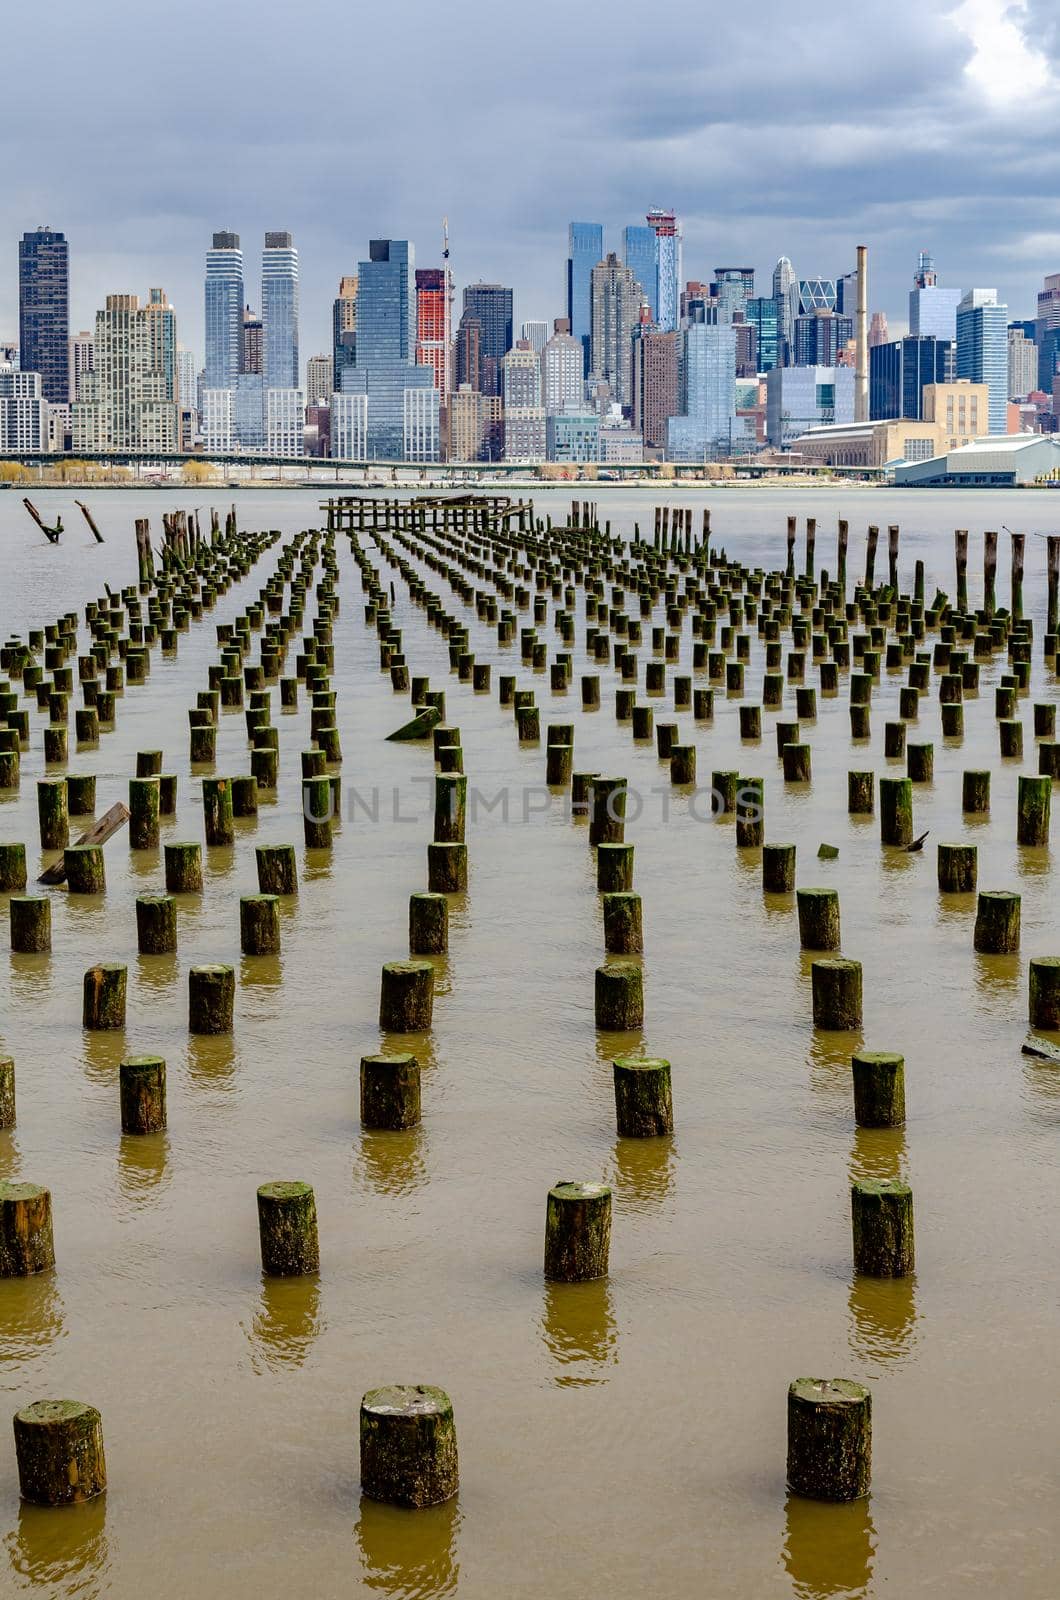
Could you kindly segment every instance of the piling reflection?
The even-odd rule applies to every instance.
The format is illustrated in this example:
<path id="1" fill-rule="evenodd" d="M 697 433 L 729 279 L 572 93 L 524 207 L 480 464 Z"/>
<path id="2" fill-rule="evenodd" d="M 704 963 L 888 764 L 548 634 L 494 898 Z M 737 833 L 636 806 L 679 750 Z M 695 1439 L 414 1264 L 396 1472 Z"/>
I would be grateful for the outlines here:
<path id="1" fill-rule="evenodd" d="M 426 1161 L 427 1143 L 422 1126 L 399 1131 L 363 1130 L 354 1171 L 357 1180 L 377 1193 L 395 1196 L 406 1195 L 424 1186 L 429 1179 Z"/>
<path id="2" fill-rule="evenodd" d="M 10 992 L 12 1000 L 29 1005 L 45 1001 L 50 993 L 52 981 L 52 958 L 50 953 L 26 954 L 11 952 L 9 957 L 11 965 Z"/>
<path id="3" fill-rule="evenodd" d="M 12 1572 L 24 1581 L 23 1586 L 38 1588 L 50 1595 L 76 1594 L 79 1600 L 93 1600 L 110 1588 L 107 1572 L 109 1553 L 105 1528 L 107 1495 L 103 1494 L 88 1502 L 63 1507 L 59 1510 L 20 1504 L 16 1526 L 5 1536 L 5 1548 Z"/>
<path id="4" fill-rule="evenodd" d="M 784 1565 L 792 1581 L 793 1594 L 803 1600 L 853 1600 L 867 1595 L 872 1578 L 876 1545 L 876 1532 L 872 1520 L 869 1500 L 865 1499 L 846 1504 L 831 1504 L 789 1496 L 786 1505 L 786 1536 L 782 1556 Z"/>
<path id="5" fill-rule="evenodd" d="M 162 854 L 159 846 L 146 849 L 131 849 L 128 854 L 128 871 L 134 890 L 153 885 L 159 877 L 162 866 Z"/>
<path id="6" fill-rule="evenodd" d="M 238 983 L 241 990 L 252 989 L 263 991 L 278 989 L 282 985 L 284 971 L 282 955 L 277 953 L 265 955 L 242 955 L 240 963 Z"/>
<path id="7" fill-rule="evenodd" d="M 541 1326 L 546 1347 L 554 1363 L 553 1380 L 559 1387 L 580 1387 L 606 1382 L 618 1358 L 617 1333 L 608 1279 L 604 1278 L 584 1283 L 569 1284 L 546 1282 Z"/>
<path id="8" fill-rule="evenodd" d="M 852 1117 L 853 1094 L 851 1068 L 851 1055 L 864 1043 L 861 1032 L 837 1032 L 814 1030 L 811 1037 L 808 1054 L 811 1088 L 835 1104 L 849 1109 Z"/>
<path id="9" fill-rule="evenodd" d="M 138 954 L 136 961 L 136 981 L 138 988 L 157 994 L 166 993 L 172 989 L 179 976 L 179 962 L 175 953 L 155 955 Z"/>
<path id="10" fill-rule="evenodd" d="M 363 1584 L 367 1589 L 401 1600 L 427 1600 L 456 1592 L 460 1572 L 456 1548 L 460 1522 L 458 1498 L 439 1506 L 409 1511 L 361 1498 L 359 1518 L 355 1530 L 361 1558 Z"/>
<path id="11" fill-rule="evenodd" d="M 612 1186 L 618 1191 L 628 1209 L 634 1211 L 649 1211 L 657 1209 L 671 1192 L 674 1180 L 674 1141 L 671 1135 L 648 1138 L 617 1138 L 614 1147 Z"/>
<path id="12" fill-rule="evenodd" d="M 887 1280 L 854 1273 L 848 1299 L 850 1313 L 849 1340 L 852 1355 L 861 1362 L 882 1365 L 895 1363 L 909 1356 L 916 1345 L 916 1324 L 915 1275 Z"/>
<path id="13" fill-rule="evenodd" d="M 59 1291 L 56 1273 L 52 1270 L 25 1277 L 0 1279 L 0 1371 L 9 1371 L 40 1352 L 64 1333 L 64 1305 Z"/>
<path id="14" fill-rule="evenodd" d="M 1018 953 L 1003 955 L 990 955 L 974 952 L 973 978 L 976 1000 L 990 1007 L 1002 1004 L 1006 1009 L 1011 1005 L 1013 993 L 1019 991 L 1022 982 L 1021 971 L 1021 959 Z"/>
<path id="15" fill-rule="evenodd" d="M 1046 878 L 1050 871 L 1050 852 L 1048 846 L 1030 846 L 1020 845 L 1017 850 L 1017 870 L 1020 878 Z"/>
<path id="16" fill-rule="evenodd" d="M 233 1035 L 189 1035 L 187 1060 L 189 1075 L 193 1081 L 203 1086 L 209 1085 L 225 1088 L 232 1087 L 237 1057 Z"/>
<path id="17" fill-rule="evenodd" d="M 170 1173 L 167 1163 L 168 1155 L 168 1140 L 165 1131 L 153 1134 L 122 1134 L 118 1145 L 118 1181 L 123 1197 L 137 1205 L 147 1202 L 153 1193 L 168 1184 Z"/>
<path id="18" fill-rule="evenodd" d="M 81 1036 L 80 1058 L 85 1075 L 93 1082 L 99 1084 L 112 1084 L 117 1087 L 119 1065 L 129 1052 L 125 1029 L 103 1030 L 83 1030 Z"/>
<path id="19" fill-rule="evenodd" d="M 850 1159 L 850 1182 L 866 1180 L 906 1181 L 905 1165 L 906 1159 L 905 1133 L 903 1128 L 859 1128 L 855 1129 Z"/>
<path id="20" fill-rule="evenodd" d="M 320 1312 L 320 1284 L 316 1276 L 277 1278 L 263 1276 L 259 1307 L 246 1331 L 251 1345 L 252 1363 L 256 1371 L 280 1371 L 300 1367 L 306 1359 L 313 1341 L 322 1330 L 323 1324 Z"/>

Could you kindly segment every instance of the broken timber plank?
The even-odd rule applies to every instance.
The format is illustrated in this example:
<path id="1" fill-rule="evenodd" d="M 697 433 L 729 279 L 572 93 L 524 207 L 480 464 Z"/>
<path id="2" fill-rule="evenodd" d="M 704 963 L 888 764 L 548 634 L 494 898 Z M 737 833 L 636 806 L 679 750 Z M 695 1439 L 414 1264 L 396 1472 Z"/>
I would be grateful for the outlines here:
<path id="1" fill-rule="evenodd" d="M 74 847 L 103 844 L 129 820 L 129 811 L 123 803 L 119 802 L 113 806 L 87 831 L 75 841 Z M 65 854 L 61 853 L 58 858 L 37 880 L 41 885 L 58 885 L 66 880 Z"/>

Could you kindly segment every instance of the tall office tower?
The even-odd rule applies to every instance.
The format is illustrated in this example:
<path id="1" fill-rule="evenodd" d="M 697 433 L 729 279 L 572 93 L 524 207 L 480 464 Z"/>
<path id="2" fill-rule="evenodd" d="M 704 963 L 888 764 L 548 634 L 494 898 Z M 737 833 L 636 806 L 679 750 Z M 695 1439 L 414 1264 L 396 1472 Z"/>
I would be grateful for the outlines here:
<path id="1" fill-rule="evenodd" d="M 305 393 L 301 388 L 272 387 L 263 389 L 265 450 L 268 455 L 287 458 L 296 458 L 304 455 Z"/>
<path id="2" fill-rule="evenodd" d="M 177 398 L 181 420 L 181 448 L 185 451 L 190 450 L 198 422 L 197 407 L 197 378 L 194 354 L 178 344 L 176 352 Z"/>
<path id="3" fill-rule="evenodd" d="M 838 295 L 837 280 L 818 277 L 804 280 L 800 279 L 798 283 L 798 315 L 810 314 L 817 310 L 835 311 Z"/>
<path id="4" fill-rule="evenodd" d="M 747 304 L 754 294 L 754 268 L 716 267 L 714 277 L 714 295 L 718 309 L 718 319 L 720 323 L 730 323 L 738 314 L 745 313 Z"/>
<path id="5" fill-rule="evenodd" d="M 299 259 L 290 232 L 266 232 L 262 261 L 263 376 L 265 389 L 297 390 L 299 386 Z"/>
<path id="6" fill-rule="evenodd" d="M 92 370 L 94 358 L 94 340 L 91 331 L 82 331 L 69 338 L 69 394 L 71 402 L 79 398 L 79 390 L 82 374 Z"/>
<path id="7" fill-rule="evenodd" d="M 407 240 L 370 240 L 369 259 L 358 264 L 356 363 L 341 373 L 342 393 L 365 396 L 366 412 L 364 423 L 365 455 L 371 459 L 425 461 L 439 459 L 439 397 L 433 369 L 415 363 L 416 325 L 414 249 Z"/>
<path id="8" fill-rule="evenodd" d="M 956 317 L 957 348 L 956 365 L 957 378 L 987 384 L 989 399 L 989 433 L 1005 434 L 1007 430 L 1008 374 L 1008 307 L 998 302 L 996 289 L 972 288 L 960 300 Z"/>
<path id="9" fill-rule="evenodd" d="M 870 421 L 901 418 L 924 420 L 924 390 L 926 386 L 943 383 L 949 380 L 953 359 L 952 344 L 930 336 L 910 336 L 903 339 L 872 347 L 870 351 L 869 379 L 870 383 Z"/>
<path id="10" fill-rule="evenodd" d="M 465 312 L 461 318 L 456 337 L 454 353 L 455 385 L 459 388 L 468 387 L 475 393 L 481 392 L 481 326 L 477 318 Z"/>
<path id="11" fill-rule="evenodd" d="M 682 281 L 682 237 L 680 225 L 674 213 L 661 209 L 651 209 L 646 216 L 647 224 L 654 231 L 657 241 L 657 262 L 656 321 L 661 331 L 677 330 L 679 317 L 680 288 Z"/>
<path id="12" fill-rule="evenodd" d="M 787 257 L 781 257 L 776 264 L 773 275 L 773 293 L 778 309 L 778 345 L 776 366 L 782 366 L 790 362 L 794 333 L 794 322 L 799 313 L 799 289 L 798 280 L 791 263 Z"/>
<path id="13" fill-rule="evenodd" d="M 70 400 L 69 357 L 69 254 L 65 235 L 46 226 L 24 234 L 19 244 L 19 342 L 21 371 L 40 373 L 43 398 L 50 403 L 63 404 Z"/>
<path id="14" fill-rule="evenodd" d="M 571 335 L 581 343 L 583 351 L 583 376 L 590 371 L 592 320 L 591 283 L 592 270 L 604 257 L 602 224 L 589 222 L 570 222 L 567 270 L 567 314 Z"/>
<path id="15" fill-rule="evenodd" d="M 43 397 L 41 375 L 35 372 L 16 370 L 7 366 L 0 366 L 0 454 L 36 453 L 48 450 L 48 403 Z"/>
<path id="16" fill-rule="evenodd" d="M 624 408 L 632 406 L 632 334 L 639 321 L 642 291 L 630 268 L 623 265 L 613 251 L 593 268 L 591 280 L 592 328 L 591 353 L 591 374 L 598 379 L 604 379 L 610 387 L 612 400 Z"/>
<path id="17" fill-rule="evenodd" d="M 647 446 L 662 449 L 666 447 L 668 419 L 678 414 L 678 344 L 680 336 L 677 332 L 661 333 L 642 326 L 633 342 L 633 424 Z"/>
<path id="18" fill-rule="evenodd" d="M 480 351 L 482 359 L 491 359 L 499 365 L 513 344 L 512 290 L 501 285 L 481 282 L 465 287 L 463 301 L 464 311 L 477 318 L 481 329 Z"/>
<path id="19" fill-rule="evenodd" d="M 344 367 L 354 365 L 356 356 L 356 319 L 358 282 L 356 274 L 340 277 L 338 294 L 333 303 L 332 328 L 333 362 L 336 391 L 341 388 L 341 373 Z"/>
<path id="20" fill-rule="evenodd" d="M 744 379 L 756 376 L 758 371 L 757 354 L 757 336 L 754 326 L 748 321 L 742 312 L 737 312 L 730 323 L 736 336 L 736 368 L 737 376 Z"/>
<path id="21" fill-rule="evenodd" d="M 946 341 L 954 341 L 957 336 L 956 328 L 957 308 L 962 296 L 960 289 L 946 289 L 939 287 L 933 257 L 928 253 L 921 250 L 914 279 L 914 286 L 909 295 L 909 334 L 916 336 L 929 336 Z"/>
<path id="22" fill-rule="evenodd" d="M 569 333 L 569 321 L 565 318 L 555 319 L 553 336 L 545 343 L 541 356 L 542 378 L 542 400 L 547 414 L 551 414 L 568 407 L 581 405 L 584 400 L 583 346 Z"/>
<path id="23" fill-rule="evenodd" d="M 205 301 L 205 387 L 214 390 L 232 388 L 242 367 L 244 298 L 243 258 L 238 234 L 219 231 L 213 235 L 213 243 L 206 256 Z"/>
<path id="24" fill-rule="evenodd" d="M 1028 337 L 1023 326 L 1010 324 L 1008 330 L 1008 397 L 1010 401 L 1024 399 L 1034 390 L 1038 388 L 1039 354 L 1037 346 L 1033 340 Z"/>
<path id="25" fill-rule="evenodd" d="M 545 460 L 546 442 L 546 415 L 542 400 L 541 360 L 528 342 L 520 340 L 507 354 L 502 361 L 504 417 L 504 456 L 506 460 L 537 462 Z"/>
<path id="26" fill-rule="evenodd" d="M 416 359 L 418 364 L 432 369 L 442 408 L 447 405 L 451 384 L 451 365 L 450 304 L 446 269 L 417 269 L 415 273 L 416 297 Z"/>
<path id="27" fill-rule="evenodd" d="M 777 295 L 751 297 L 747 302 L 745 314 L 748 322 L 755 331 L 757 367 L 759 372 L 766 372 L 779 364 L 781 349 L 781 318 L 783 303 Z"/>
<path id="28" fill-rule="evenodd" d="M 306 401 L 308 406 L 316 406 L 329 403 L 334 387 L 334 375 L 332 357 L 321 353 L 307 360 Z"/>
<path id="29" fill-rule="evenodd" d="M 144 307 L 136 295 L 110 295 L 95 319 L 95 368 L 82 376 L 82 399 L 74 403 L 72 420 L 73 448 L 93 451 L 122 450 L 142 454 L 170 454 L 178 451 L 180 438 L 177 380 L 175 314 L 161 289 L 152 289 Z"/>
<path id="30" fill-rule="evenodd" d="M 853 317 L 841 315 L 832 310 L 818 309 L 811 313 L 801 314 L 795 321 L 793 364 L 801 366 L 831 366 L 837 364 L 837 360 L 854 333 Z"/>
<path id="31" fill-rule="evenodd" d="M 877 311 L 872 314 L 868 336 L 868 343 L 870 349 L 888 344 L 890 340 L 886 313 Z"/>
<path id="32" fill-rule="evenodd" d="M 627 226 L 623 232 L 623 262 L 633 273 L 635 280 L 640 283 L 650 308 L 650 321 L 655 324 L 658 320 L 658 280 L 659 240 L 654 228 L 646 224 Z"/>
<path id="33" fill-rule="evenodd" d="M 521 338 L 529 344 L 540 356 L 550 335 L 547 322 L 543 320 L 523 321 L 521 333 Z"/>
<path id="34" fill-rule="evenodd" d="M 1057 360 L 1060 347 L 1060 291 L 1060 274 L 1052 274 L 1045 277 L 1043 290 L 1038 293 L 1035 337 L 1039 352 L 1039 370 L 1037 387 L 1047 393 L 1052 394 L 1057 368 Z"/>
<path id="35" fill-rule="evenodd" d="M 670 418 L 667 431 L 667 457 L 676 461 L 702 461 L 731 453 L 736 420 L 735 386 L 736 376 L 736 337 L 733 326 L 701 321 L 681 330 L 679 362 L 680 413 Z"/>
<path id="36" fill-rule="evenodd" d="M 262 375 L 264 359 L 264 333 L 262 319 L 254 314 L 248 305 L 244 310 L 242 328 L 242 349 L 240 373 Z"/>

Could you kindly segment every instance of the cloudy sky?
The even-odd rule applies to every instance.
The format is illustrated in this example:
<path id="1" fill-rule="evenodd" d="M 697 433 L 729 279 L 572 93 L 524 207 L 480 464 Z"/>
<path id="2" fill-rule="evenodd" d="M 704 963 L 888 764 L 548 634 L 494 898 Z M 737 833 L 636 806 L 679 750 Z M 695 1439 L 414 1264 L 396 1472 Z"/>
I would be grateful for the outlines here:
<path id="1" fill-rule="evenodd" d="M 763 288 L 780 253 L 804 276 L 850 271 L 858 241 L 871 246 L 870 299 L 900 331 L 917 250 L 933 249 L 945 284 L 998 286 L 1014 317 L 1031 315 L 1042 274 L 1060 269 L 1060 9 L 1055 0 L 965 0 L 947 12 L 928 0 L 862 0 L 846 7 L 799 6 L 780 0 L 735 7 L 730 0 L 537 0 L 527 7 L 504 0 L 311 0 L 282 8 L 252 0 L 190 0 L 162 13 L 131 0 L 53 0 L 49 6 L 4 7 L 4 174 L 0 187 L 0 338 L 17 329 L 17 236 L 41 222 L 66 231 L 72 254 L 72 326 L 88 327 L 105 293 L 164 286 L 177 308 L 181 340 L 202 357 L 202 256 L 214 228 L 241 233 L 255 305 L 264 230 L 290 228 L 302 255 L 302 357 L 329 346 L 330 305 L 339 275 L 354 269 L 372 236 L 411 237 L 421 266 L 440 264 L 442 214 L 449 214 L 456 285 L 482 278 L 514 285 L 516 320 L 563 315 L 567 220 L 602 220 L 611 248 L 650 205 L 673 206 L 684 220 L 686 277 L 707 278 L 715 265 L 755 265 Z"/>

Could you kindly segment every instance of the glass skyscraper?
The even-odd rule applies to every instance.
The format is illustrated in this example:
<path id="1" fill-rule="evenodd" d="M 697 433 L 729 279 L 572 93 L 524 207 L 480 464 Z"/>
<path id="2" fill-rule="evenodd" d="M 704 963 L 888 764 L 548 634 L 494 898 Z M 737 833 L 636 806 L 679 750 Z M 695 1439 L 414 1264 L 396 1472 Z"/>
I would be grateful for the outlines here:
<path id="1" fill-rule="evenodd" d="M 715 297 L 717 304 L 719 322 L 730 323 L 735 313 L 743 313 L 746 317 L 746 307 L 754 292 L 754 268 L 715 267 Z"/>
<path id="2" fill-rule="evenodd" d="M 917 271 L 914 276 L 914 286 L 909 295 L 909 333 L 915 336 L 929 336 L 945 341 L 953 341 L 957 338 L 956 327 L 957 308 L 961 298 L 961 290 L 939 288 L 933 257 L 923 250 L 919 255 Z"/>
<path id="3" fill-rule="evenodd" d="M 684 330 L 682 337 L 683 352 L 680 367 L 680 396 L 683 414 L 669 419 L 667 434 L 667 458 L 676 461 L 698 461 L 727 454 L 731 451 L 736 418 L 735 393 L 736 356 L 736 333 L 731 325 L 703 322 L 693 324 Z"/>
<path id="4" fill-rule="evenodd" d="M 212 247 L 207 251 L 205 289 L 205 366 L 204 389 L 233 389 L 242 366 L 244 297 L 243 260 L 239 236 L 231 232 L 218 232 L 213 235 Z"/>
<path id="5" fill-rule="evenodd" d="M 570 222 L 569 227 L 569 244 L 567 270 L 567 313 L 571 335 L 581 343 L 583 351 L 583 375 L 587 375 L 590 367 L 592 326 L 591 281 L 592 270 L 604 257 L 602 224 L 590 222 Z"/>
<path id="6" fill-rule="evenodd" d="M 776 296 L 760 296 L 747 299 L 745 313 L 747 321 L 755 331 L 758 372 L 766 372 L 780 364 L 782 300 Z"/>
<path id="7" fill-rule="evenodd" d="M 647 214 L 647 222 L 654 232 L 657 240 L 657 263 L 656 320 L 660 331 L 676 330 L 679 322 L 682 269 L 681 232 L 677 217 L 671 212 L 654 209 Z"/>
<path id="8" fill-rule="evenodd" d="M 501 285 L 480 282 L 465 287 L 463 301 L 464 311 L 480 323 L 480 357 L 501 363 L 513 344 L 513 289 Z"/>
<path id="9" fill-rule="evenodd" d="M 300 374 L 299 347 L 299 260 L 289 232 L 266 232 L 262 266 L 263 375 L 265 389 L 298 389 Z"/>
<path id="10" fill-rule="evenodd" d="M 65 404 L 71 400 L 69 362 L 69 269 L 68 246 L 63 233 L 43 227 L 24 234 L 19 245 L 19 332 L 20 366 L 22 371 L 40 373 L 42 397 L 51 404 Z"/>
<path id="11" fill-rule="evenodd" d="M 650 307 L 652 324 L 658 320 L 658 239 L 654 229 L 646 225 L 627 226 L 623 233 L 623 262 L 632 271 L 634 278 L 641 286 Z"/>
<path id="12" fill-rule="evenodd" d="M 970 289 L 958 305 L 956 320 L 957 342 L 957 378 L 987 384 L 989 400 L 989 433 L 1005 434 L 1007 430 L 1008 380 L 1008 305 L 999 304 L 996 289 Z"/>
<path id="13" fill-rule="evenodd" d="M 923 389 L 926 384 L 940 384 L 950 380 L 953 348 L 949 341 L 926 337 L 908 336 L 870 349 L 870 421 L 900 418 L 923 420 Z"/>
<path id="14" fill-rule="evenodd" d="M 776 366 L 783 366 L 791 360 L 790 349 L 794 335 L 794 322 L 799 313 L 799 285 L 792 265 L 788 257 L 780 257 L 773 273 L 773 294 L 778 306 L 778 348 Z"/>
<path id="15" fill-rule="evenodd" d="M 414 248 L 407 240 L 370 240 L 369 259 L 358 264 L 356 362 L 341 371 L 342 392 L 367 396 L 366 453 L 370 459 L 397 460 L 432 460 L 437 458 L 439 396 L 432 367 L 415 365 L 416 318 Z"/>

